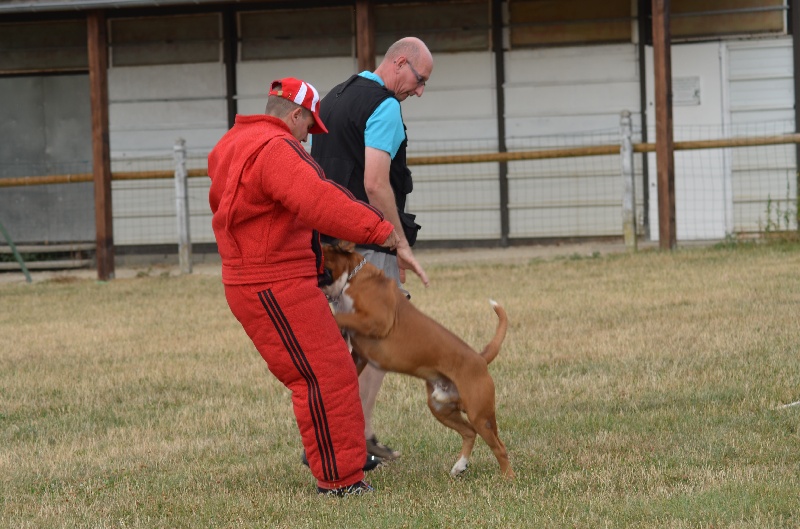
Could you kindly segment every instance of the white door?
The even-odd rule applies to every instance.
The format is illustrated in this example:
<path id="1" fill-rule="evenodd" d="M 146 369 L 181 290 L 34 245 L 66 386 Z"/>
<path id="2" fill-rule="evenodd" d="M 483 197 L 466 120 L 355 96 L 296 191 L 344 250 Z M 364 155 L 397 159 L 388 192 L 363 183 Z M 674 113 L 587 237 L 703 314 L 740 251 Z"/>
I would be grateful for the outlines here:
<path id="1" fill-rule="evenodd" d="M 673 45 L 671 51 L 673 107 L 673 141 L 716 139 L 724 136 L 726 120 L 726 46 L 724 42 Z M 723 239 L 730 230 L 728 225 L 731 221 L 729 160 L 726 149 L 674 151 L 675 171 L 676 217 L 677 237 L 678 241 Z M 648 46 L 646 60 L 648 137 L 651 142 L 656 142 L 653 49 Z M 652 240 L 658 240 L 658 195 L 656 155 L 651 153 L 649 160 L 649 208 Z"/>

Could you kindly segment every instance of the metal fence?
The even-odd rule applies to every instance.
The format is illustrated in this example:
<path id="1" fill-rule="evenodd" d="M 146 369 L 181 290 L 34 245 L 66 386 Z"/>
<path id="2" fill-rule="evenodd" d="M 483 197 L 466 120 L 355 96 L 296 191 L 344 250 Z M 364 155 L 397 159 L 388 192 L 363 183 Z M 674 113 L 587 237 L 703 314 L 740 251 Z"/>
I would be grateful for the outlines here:
<path id="1" fill-rule="evenodd" d="M 422 226 L 418 239 L 422 245 L 457 245 L 514 243 L 534 240 L 619 237 L 632 240 L 658 237 L 654 145 L 642 142 L 642 132 L 622 120 L 620 129 L 582 132 L 559 136 L 511 138 L 506 153 L 498 153 L 493 141 L 409 143 L 409 164 L 413 172 L 415 186 L 407 205 Z M 799 141 L 791 123 L 749 124 L 725 131 L 711 127 L 675 128 L 676 149 L 675 178 L 678 243 L 738 236 L 755 236 L 769 232 L 798 230 L 796 147 Z M 214 242 L 207 196 L 210 182 L 206 174 L 206 153 L 193 151 L 190 146 L 176 144 L 157 157 L 112 160 L 112 197 L 114 242 L 117 247 L 149 247 L 162 244 L 178 254 L 181 225 L 175 218 L 184 203 L 187 235 L 194 245 Z M 70 202 L 55 210 L 27 210 L 24 217 L 5 218 L 0 208 L 0 220 L 19 245 L 48 243 L 47 236 L 39 240 L 20 239 L 15 233 L 28 233 L 21 226 L 70 226 L 77 215 L 93 212 L 92 194 L 69 192 L 77 184 L 91 188 L 91 173 L 59 173 L 59 167 L 50 167 L 51 174 L 0 179 L 0 195 L 12 192 L 18 197 L 44 192 L 57 195 L 59 203 Z M 188 179 L 184 190 L 174 184 L 176 167 L 183 166 Z M 74 240 L 54 242 L 82 243 L 93 239 L 82 234 Z"/>

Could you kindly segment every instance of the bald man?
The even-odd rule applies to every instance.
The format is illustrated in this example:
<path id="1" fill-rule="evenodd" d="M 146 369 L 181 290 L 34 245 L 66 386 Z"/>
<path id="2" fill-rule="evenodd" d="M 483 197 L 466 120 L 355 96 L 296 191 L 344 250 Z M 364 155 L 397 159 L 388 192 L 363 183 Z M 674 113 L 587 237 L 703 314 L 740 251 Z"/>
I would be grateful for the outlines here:
<path id="1" fill-rule="evenodd" d="M 420 227 L 415 221 L 415 216 L 405 212 L 406 197 L 413 189 L 411 173 L 406 164 L 407 139 L 400 104 L 411 96 L 422 97 L 433 69 L 433 58 L 427 46 L 418 38 L 406 37 L 391 45 L 375 72 L 364 71 L 332 89 L 321 102 L 320 114 L 330 133 L 313 137 L 311 153 L 329 178 L 348 188 L 355 196 L 378 209 L 395 227 L 401 238 L 395 250 L 373 245 L 360 245 L 355 249 L 389 277 L 394 278 L 402 290 L 410 297 L 404 286 L 407 270 L 421 270 L 420 278 L 427 287 L 428 279 L 416 260 L 411 249 Z M 373 410 L 385 373 L 368 365 L 359 377 L 359 389 L 365 420 L 365 435 L 368 453 L 386 460 L 396 459 L 400 453 L 379 442 L 372 427 Z"/>

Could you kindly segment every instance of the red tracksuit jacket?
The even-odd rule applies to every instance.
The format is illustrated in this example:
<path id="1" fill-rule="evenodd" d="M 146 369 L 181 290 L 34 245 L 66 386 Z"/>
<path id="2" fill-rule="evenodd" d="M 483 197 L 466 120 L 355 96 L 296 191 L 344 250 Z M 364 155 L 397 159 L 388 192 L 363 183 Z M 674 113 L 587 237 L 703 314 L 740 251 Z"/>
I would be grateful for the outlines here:
<path id="1" fill-rule="evenodd" d="M 282 120 L 268 115 L 237 116 L 234 127 L 225 134 L 208 156 L 208 171 L 212 181 L 209 197 L 213 217 L 212 224 L 222 262 L 222 279 L 225 284 L 246 284 L 313 276 L 321 272 L 321 255 L 315 255 L 315 248 L 319 248 L 318 231 L 342 239 L 364 244 L 382 243 L 394 229 L 378 210 L 356 199 L 344 188 L 326 178 L 321 168 L 304 149 Z"/>

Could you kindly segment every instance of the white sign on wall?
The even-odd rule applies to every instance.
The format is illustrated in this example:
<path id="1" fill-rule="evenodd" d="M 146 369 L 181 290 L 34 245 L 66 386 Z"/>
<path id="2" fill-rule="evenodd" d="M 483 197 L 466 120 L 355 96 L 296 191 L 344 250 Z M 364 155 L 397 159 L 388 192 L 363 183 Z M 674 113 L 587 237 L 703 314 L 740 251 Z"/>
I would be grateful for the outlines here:
<path id="1" fill-rule="evenodd" d="M 672 81 L 673 97 L 673 106 L 696 106 L 701 104 L 700 91 L 700 76 L 692 76 L 690 77 L 674 77 Z"/>

